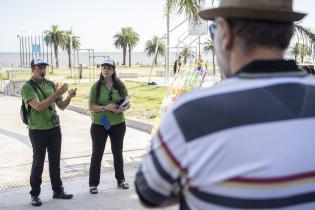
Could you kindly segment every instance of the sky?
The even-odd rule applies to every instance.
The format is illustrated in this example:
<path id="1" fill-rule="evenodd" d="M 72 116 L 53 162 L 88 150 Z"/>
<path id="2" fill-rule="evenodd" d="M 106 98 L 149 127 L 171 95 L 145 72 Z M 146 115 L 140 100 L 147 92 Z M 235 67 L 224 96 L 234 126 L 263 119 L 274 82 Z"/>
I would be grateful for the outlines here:
<path id="1" fill-rule="evenodd" d="M 134 51 L 140 52 L 144 51 L 145 42 L 156 35 L 160 36 L 164 35 L 166 31 L 165 10 L 165 0 L 0 0 L 0 52 L 19 52 L 19 47 L 18 34 L 26 36 L 29 35 L 38 35 L 47 30 L 54 24 L 58 25 L 60 29 L 67 30 L 72 29 L 75 34 L 80 37 L 81 44 L 81 48 L 91 48 L 103 52 L 115 52 L 120 50 L 115 48 L 113 44 L 113 37 L 122 27 L 131 26 L 140 36 L 140 43 L 135 47 Z M 309 14 L 300 24 L 315 29 L 315 0 L 295 0 L 294 9 L 298 11 L 305 12 Z M 179 37 L 183 37 L 188 26 L 184 24 L 171 34 L 171 45 L 175 46 Z M 171 20 L 171 28 L 186 19 L 183 15 L 173 14 Z M 206 7 L 210 6 L 212 0 L 206 0 Z M 219 3 L 215 1 L 216 6 Z"/>

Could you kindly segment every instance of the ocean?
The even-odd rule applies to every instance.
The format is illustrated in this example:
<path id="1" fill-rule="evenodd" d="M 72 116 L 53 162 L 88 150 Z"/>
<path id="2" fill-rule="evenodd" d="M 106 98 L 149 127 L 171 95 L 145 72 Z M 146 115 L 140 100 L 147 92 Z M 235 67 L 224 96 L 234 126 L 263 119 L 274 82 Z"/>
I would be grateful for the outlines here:
<path id="1" fill-rule="evenodd" d="M 0 52 L 0 67 L 19 67 L 20 65 L 20 53 L 18 52 Z M 132 64 L 152 65 L 153 57 L 148 57 L 145 52 L 132 52 L 131 56 Z M 95 64 L 99 64 L 102 60 L 104 58 L 100 56 L 108 56 L 120 64 L 122 64 L 122 52 L 95 52 L 95 56 L 99 57 L 95 57 Z M 60 67 L 64 67 L 68 66 L 68 56 L 66 52 L 62 51 L 63 52 L 59 52 L 59 65 Z M 89 57 L 88 52 L 83 52 L 83 51 L 79 53 L 79 58 L 80 64 L 87 65 L 89 64 Z M 172 64 L 176 59 L 176 52 L 170 52 L 170 64 Z M 164 58 L 158 57 L 158 63 L 160 64 L 164 64 Z M 129 60 L 128 53 L 127 52 L 126 60 L 126 64 L 128 64 L 128 58 Z M 48 61 L 51 65 L 50 53 Z M 90 64 L 92 65 L 92 57 L 90 60 Z M 53 56 L 53 60 L 55 60 L 54 55 Z M 45 53 L 45 59 L 47 59 Z M 75 64 L 77 65 L 77 60 Z M 54 64 L 55 66 L 55 61 Z"/>

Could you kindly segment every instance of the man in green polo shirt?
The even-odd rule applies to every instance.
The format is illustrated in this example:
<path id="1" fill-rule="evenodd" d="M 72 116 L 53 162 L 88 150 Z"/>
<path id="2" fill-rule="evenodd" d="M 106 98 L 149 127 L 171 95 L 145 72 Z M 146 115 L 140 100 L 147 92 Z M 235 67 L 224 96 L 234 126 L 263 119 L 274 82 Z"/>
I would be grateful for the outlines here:
<path id="1" fill-rule="evenodd" d="M 32 59 L 31 65 L 32 71 L 32 76 L 30 80 L 24 84 L 21 90 L 21 95 L 27 109 L 31 108 L 28 114 L 28 123 L 29 135 L 33 149 L 33 160 L 30 179 L 31 191 L 31 204 L 34 206 L 39 206 L 42 204 L 39 196 L 41 190 L 42 176 L 45 158 L 46 148 L 48 152 L 49 168 L 52 190 L 54 191 L 53 198 L 66 199 L 70 199 L 74 196 L 71 194 L 66 194 L 63 189 L 60 173 L 61 134 L 59 119 L 55 107 L 55 103 L 60 109 L 64 110 L 69 104 L 71 100 L 76 94 L 76 89 L 68 90 L 68 85 L 64 84 L 59 87 L 54 85 L 54 83 L 45 79 L 47 62 L 41 58 Z M 66 99 L 63 99 L 62 95 L 68 91 L 68 95 Z"/>

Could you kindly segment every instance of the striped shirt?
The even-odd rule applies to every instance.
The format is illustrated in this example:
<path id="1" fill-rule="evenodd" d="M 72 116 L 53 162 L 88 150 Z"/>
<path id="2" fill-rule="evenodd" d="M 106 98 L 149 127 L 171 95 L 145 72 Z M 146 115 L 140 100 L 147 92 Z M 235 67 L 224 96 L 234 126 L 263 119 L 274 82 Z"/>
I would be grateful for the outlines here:
<path id="1" fill-rule="evenodd" d="M 143 161 L 136 175 L 136 190 L 141 200 L 148 205 L 157 206 L 175 195 L 179 195 L 180 209 L 207 210 L 242 209 L 315 209 L 315 135 L 314 131 L 315 119 L 315 82 L 314 77 L 298 70 L 296 64 L 292 61 L 254 61 L 243 68 L 235 77 L 225 80 L 215 87 L 187 94 L 181 98 L 164 118 L 157 133 L 153 138 L 151 148 L 148 154 L 144 156 Z"/>

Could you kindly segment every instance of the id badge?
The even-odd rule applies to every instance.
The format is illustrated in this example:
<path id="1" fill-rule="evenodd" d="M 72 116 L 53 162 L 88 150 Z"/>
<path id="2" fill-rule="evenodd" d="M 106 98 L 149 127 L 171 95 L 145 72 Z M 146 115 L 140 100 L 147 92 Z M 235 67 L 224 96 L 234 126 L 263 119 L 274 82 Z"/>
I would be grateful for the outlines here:
<path id="1" fill-rule="evenodd" d="M 55 125 L 59 125 L 60 124 L 59 117 L 58 115 L 54 114 L 53 113 L 52 120 L 53 124 Z"/>

